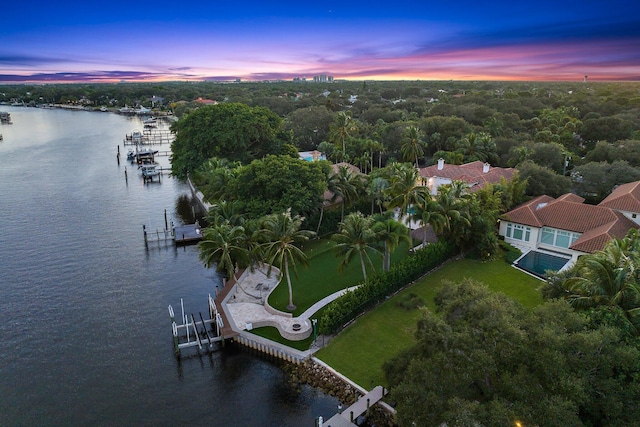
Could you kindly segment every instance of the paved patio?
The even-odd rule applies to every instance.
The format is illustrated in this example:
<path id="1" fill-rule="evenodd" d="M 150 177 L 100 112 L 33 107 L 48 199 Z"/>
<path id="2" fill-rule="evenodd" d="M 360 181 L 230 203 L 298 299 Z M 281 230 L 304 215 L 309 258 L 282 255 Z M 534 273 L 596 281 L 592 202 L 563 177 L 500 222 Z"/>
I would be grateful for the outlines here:
<path id="1" fill-rule="evenodd" d="M 269 295 L 278 284 L 279 269 L 273 267 L 270 275 L 267 275 L 267 267 L 253 270 L 253 272 L 246 270 L 238 279 L 235 289 L 226 302 L 226 308 L 236 327 L 241 330 L 250 330 L 257 327 L 270 326 L 276 327 L 284 338 L 294 341 L 306 339 L 313 331 L 311 316 L 325 305 L 344 294 L 347 290 L 337 292 L 319 301 L 298 317 L 292 317 L 291 313 L 283 312 L 275 309 L 268 305 L 267 300 Z M 281 286 L 287 286 L 284 282 Z"/>

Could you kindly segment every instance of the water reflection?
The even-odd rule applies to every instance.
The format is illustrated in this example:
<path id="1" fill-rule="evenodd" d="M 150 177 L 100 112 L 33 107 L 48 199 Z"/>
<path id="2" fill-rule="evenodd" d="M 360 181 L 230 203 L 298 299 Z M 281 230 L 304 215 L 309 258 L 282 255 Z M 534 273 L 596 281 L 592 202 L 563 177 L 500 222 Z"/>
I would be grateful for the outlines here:
<path id="1" fill-rule="evenodd" d="M 144 425 L 207 424 L 219 426 L 311 426 L 316 416 L 334 413 L 335 399 L 310 388 L 291 389 L 279 364 L 232 346 L 176 360 L 167 305 L 178 306 L 183 297 L 186 312 L 207 312 L 207 298 L 222 281 L 216 271 L 203 268 L 195 246 L 176 247 L 171 243 L 145 246 L 141 226 L 163 229 L 165 208 L 168 221 L 191 223 L 201 219 L 193 205 L 186 185 L 166 175 L 158 185 L 144 185 L 138 171 L 121 161 L 119 167 L 114 156 L 125 134 L 131 131 L 131 121 L 113 114 L 25 108 L 14 108 L 10 111 L 14 124 L 2 129 L 5 139 L 0 147 L 0 198 L 2 205 L 0 224 L 0 294 L 4 321 L 0 323 L 0 359 L 0 425 Z M 128 171 L 128 184 L 123 177 L 124 166 Z"/>

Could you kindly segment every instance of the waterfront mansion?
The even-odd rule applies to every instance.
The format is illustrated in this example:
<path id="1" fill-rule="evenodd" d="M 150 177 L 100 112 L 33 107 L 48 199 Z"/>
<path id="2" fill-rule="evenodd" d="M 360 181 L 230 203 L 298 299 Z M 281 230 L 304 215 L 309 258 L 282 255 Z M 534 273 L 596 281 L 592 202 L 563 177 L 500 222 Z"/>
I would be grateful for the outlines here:
<path id="1" fill-rule="evenodd" d="M 602 249 L 612 238 L 623 238 L 631 228 L 640 228 L 640 181 L 619 185 L 611 194 L 598 205 L 583 204 L 584 199 L 574 194 L 570 193 L 554 198 L 544 195 L 535 198 L 502 215 L 500 219 L 499 234 L 504 237 L 506 242 L 522 250 L 525 255 L 529 252 L 543 253 L 565 259 L 564 268 L 571 266 L 580 255 L 592 253 Z"/>

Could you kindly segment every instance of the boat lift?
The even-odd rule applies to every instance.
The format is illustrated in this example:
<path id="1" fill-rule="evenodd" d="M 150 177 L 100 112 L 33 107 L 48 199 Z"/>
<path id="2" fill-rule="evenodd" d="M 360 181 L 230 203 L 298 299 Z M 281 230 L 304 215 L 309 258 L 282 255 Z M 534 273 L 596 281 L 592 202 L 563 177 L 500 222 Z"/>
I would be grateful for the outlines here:
<path id="1" fill-rule="evenodd" d="M 176 324 L 174 311 L 171 305 L 168 306 L 172 327 L 172 331 L 176 355 L 179 356 L 182 349 L 197 346 L 200 350 L 207 345 L 212 349 L 214 343 L 223 341 L 220 330 L 224 325 L 221 315 L 218 312 L 214 301 L 209 293 L 208 299 L 209 309 L 209 319 L 205 320 L 201 312 L 198 313 L 200 321 L 196 321 L 196 318 L 193 313 L 186 315 L 185 313 L 183 300 L 181 298 L 181 324 Z"/>

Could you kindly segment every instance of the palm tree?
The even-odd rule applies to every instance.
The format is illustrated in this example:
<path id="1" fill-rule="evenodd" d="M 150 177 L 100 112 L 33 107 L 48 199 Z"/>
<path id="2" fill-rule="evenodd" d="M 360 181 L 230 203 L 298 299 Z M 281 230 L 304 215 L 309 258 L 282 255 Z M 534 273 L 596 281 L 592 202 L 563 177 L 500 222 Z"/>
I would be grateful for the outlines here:
<path id="1" fill-rule="evenodd" d="M 369 184 L 366 190 L 367 194 L 371 199 L 371 216 L 374 212 L 374 204 L 378 206 L 381 214 L 382 214 L 383 210 L 382 208 L 386 201 L 386 197 L 387 189 L 389 186 L 389 182 L 385 179 L 381 177 L 376 177 L 371 179 Z"/>
<path id="2" fill-rule="evenodd" d="M 337 244 L 335 248 L 337 256 L 342 257 L 339 267 L 339 271 L 343 271 L 356 254 L 359 257 L 365 284 L 367 279 L 365 260 L 371 266 L 373 265 L 369 253 L 379 253 L 373 245 L 375 241 L 376 237 L 372 228 L 374 221 L 373 217 L 366 217 L 360 212 L 348 214 L 340 224 L 338 233 L 334 234 L 332 238 Z"/>
<path id="3" fill-rule="evenodd" d="M 390 198 L 388 205 L 389 208 L 399 208 L 399 212 L 401 220 L 409 220 L 408 216 L 409 212 L 412 207 L 421 205 L 430 197 L 428 188 L 417 184 L 419 174 L 417 169 L 407 164 L 401 164 L 395 163 L 391 168 L 389 192 Z"/>
<path id="4" fill-rule="evenodd" d="M 439 204 L 441 212 L 443 216 L 443 233 L 453 239 L 459 247 L 471 224 L 468 208 L 468 204 L 466 203 L 465 184 L 461 181 L 455 181 L 450 184 L 439 186 L 435 201 Z"/>
<path id="5" fill-rule="evenodd" d="M 411 161 L 415 160 L 415 167 L 419 168 L 418 159 L 424 155 L 425 143 L 422 138 L 422 131 L 416 126 L 409 126 L 405 131 L 402 141 L 401 150 L 405 161 Z"/>
<path id="6" fill-rule="evenodd" d="M 240 210 L 240 203 L 238 200 L 228 201 L 221 200 L 214 204 L 212 206 L 209 210 L 206 217 L 207 222 L 215 226 L 225 224 L 229 224 L 234 226 L 243 225 L 245 219 Z"/>
<path id="7" fill-rule="evenodd" d="M 423 203 L 417 206 L 413 215 L 413 219 L 419 221 L 423 227 L 431 226 L 436 235 L 440 235 L 443 233 L 447 220 L 443 210 L 442 206 L 430 197 L 425 199 Z M 423 247 L 426 246 L 427 233 L 423 231 Z"/>
<path id="8" fill-rule="evenodd" d="M 335 164 L 336 161 L 337 163 L 337 159 L 335 151 L 335 146 L 329 142 L 328 141 L 324 141 L 319 144 L 317 148 L 320 152 L 324 154 L 327 159 L 333 159 Z"/>
<path id="9" fill-rule="evenodd" d="M 372 228 L 375 234 L 376 240 L 383 243 L 384 250 L 383 253 L 383 271 L 390 271 L 390 259 L 391 255 L 402 241 L 411 244 L 411 240 L 407 232 L 407 227 L 398 221 L 392 218 L 388 215 L 380 215 Z"/>
<path id="10" fill-rule="evenodd" d="M 333 122 L 330 127 L 330 140 L 336 145 L 341 146 L 342 152 L 342 158 L 344 161 L 346 154 L 346 141 L 352 131 L 356 129 L 355 123 L 353 121 L 352 115 L 351 111 L 341 111 L 336 114 Z"/>
<path id="11" fill-rule="evenodd" d="M 335 182 L 333 185 L 334 189 L 334 201 L 339 197 L 341 198 L 341 222 L 344 218 L 344 210 L 346 205 L 350 205 L 357 197 L 358 193 L 359 180 L 360 178 L 353 174 L 352 170 L 347 166 L 342 165 L 338 167 L 337 173 L 334 174 Z"/>
<path id="12" fill-rule="evenodd" d="M 331 203 L 335 202 L 336 196 L 337 198 L 338 184 L 339 180 L 337 174 L 332 173 L 328 176 L 327 183 L 327 191 L 332 195 L 330 199 L 325 199 L 323 194 L 323 199 L 321 205 L 321 209 L 320 216 L 317 227 L 316 234 L 318 236 L 320 232 L 320 228 L 323 220 L 325 204 L 327 203 Z"/>
<path id="13" fill-rule="evenodd" d="M 212 158 L 196 172 L 196 177 L 198 181 L 204 183 L 199 186 L 202 187 L 204 193 L 208 195 L 207 201 L 213 201 L 226 199 L 229 195 L 228 191 L 229 187 L 229 183 L 235 179 L 240 169 L 240 163 L 236 162 L 231 162 L 226 159 Z"/>
<path id="14" fill-rule="evenodd" d="M 282 278 L 283 270 L 287 281 L 289 296 L 289 303 L 286 308 L 290 311 L 294 311 L 296 307 L 293 302 L 292 290 L 289 270 L 290 266 L 296 271 L 296 263 L 300 263 L 304 266 L 308 266 L 308 259 L 305 253 L 294 244 L 301 242 L 307 241 L 315 235 L 314 231 L 306 230 L 300 230 L 304 218 L 298 215 L 292 217 L 290 209 L 288 210 L 278 214 L 273 214 L 266 216 L 263 222 L 263 227 L 262 234 L 267 243 L 263 243 L 265 258 L 269 265 L 267 274 L 269 274 L 274 263 L 280 267 L 279 279 Z"/>
<path id="15" fill-rule="evenodd" d="M 382 168 L 382 154 L 387 152 L 385 145 L 380 142 L 376 141 L 375 149 L 378 153 L 378 169 Z"/>
<path id="16" fill-rule="evenodd" d="M 563 283 L 563 288 L 570 292 L 568 298 L 571 304 L 577 308 L 587 308 L 601 305 L 610 306 L 618 306 L 624 311 L 628 319 L 636 328 L 640 327 L 640 287 L 639 280 L 640 276 L 638 251 L 640 247 L 639 231 L 634 229 L 624 239 L 613 239 L 601 251 L 581 256 L 573 267 L 574 275 L 566 279 Z"/>
<path id="17" fill-rule="evenodd" d="M 235 278 L 234 274 L 239 264 L 248 262 L 248 253 L 243 244 L 243 240 L 245 236 L 245 229 L 241 226 L 235 226 L 228 224 L 222 224 L 209 228 L 203 228 L 203 240 L 198 243 L 198 247 L 200 250 L 199 257 L 209 269 L 214 263 L 217 264 L 217 271 L 224 272 L 228 278 Z"/>
<path id="18" fill-rule="evenodd" d="M 496 162 L 498 159 L 497 152 L 497 148 L 493 139 L 490 134 L 483 132 L 478 133 L 472 132 L 463 137 L 458 143 L 458 152 L 464 155 L 464 160 L 468 162 L 471 161 Z"/>

